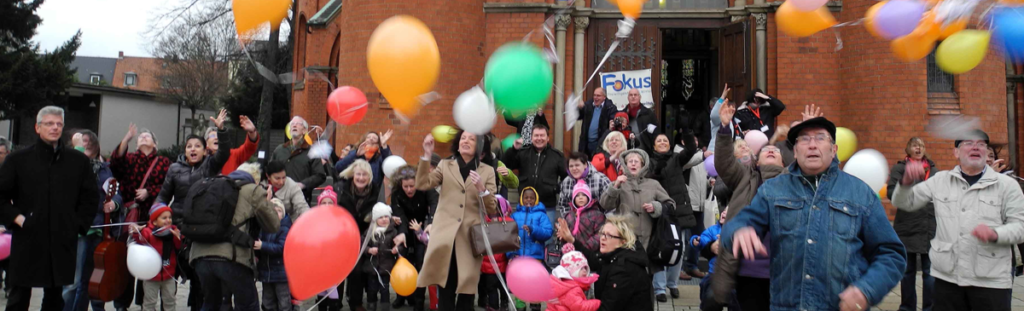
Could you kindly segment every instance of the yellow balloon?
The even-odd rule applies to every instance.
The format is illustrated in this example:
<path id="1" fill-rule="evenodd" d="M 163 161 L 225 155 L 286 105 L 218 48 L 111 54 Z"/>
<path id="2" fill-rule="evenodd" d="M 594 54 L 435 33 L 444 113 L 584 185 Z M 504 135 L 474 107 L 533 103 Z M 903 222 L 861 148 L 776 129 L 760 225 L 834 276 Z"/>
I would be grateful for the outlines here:
<path id="1" fill-rule="evenodd" d="M 954 34 L 942 42 L 938 47 L 936 51 L 936 60 L 937 64 L 942 70 L 952 74 L 960 74 L 969 71 L 979 65 L 984 59 L 987 53 L 987 48 L 991 35 L 990 31 L 978 30 L 963 30 Z"/>
<path id="2" fill-rule="evenodd" d="M 838 147 L 837 155 L 840 161 L 845 161 L 853 155 L 857 149 L 857 139 L 854 132 L 844 127 L 837 127 L 836 132 L 836 144 Z"/>
<path id="3" fill-rule="evenodd" d="M 290 140 L 292 139 L 292 134 L 290 132 L 290 128 L 287 128 L 285 129 L 286 137 L 289 141 Z"/>
<path id="4" fill-rule="evenodd" d="M 888 1 L 881 1 L 870 7 L 866 13 L 864 23 L 865 27 L 871 35 L 877 38 L 883 38 L 875 26 L 874 18 L 877 13 Z"/>
<path id="5" fill-rule="evenodd" d="M 450 126 L 446 125 L 440 125 L 433 128 L 431 132 L 432 135 L 437 142 L 446 143 L 450 142 L 454 140 L 455 136 L 458 132 L 458 130 Z"/>
<path id="6" fill-rule="evenodd" d="M 440 56 L 438 46 L 429 28 L 422 22 L 414 17 L 406 15 L 397 15 L 386 20 L 378 26 L 369 39 L 367 50 L 367 64 L 372 81 L 394 109 L 404 116 L 411 118 L 417 114 L 421 104 L 418 97 L 433 90 L 440 72 Z"/>
<path id="7" fill-rule="evenodd" d="M 269 22 L 272 30 L 278 29 L 282 20 L 286 17 L 292 2 L 288 0 L 232 0 L 232 11 L 235 19 L 236 31 L 240 39 L 246 42 L 256 29 L 264 23 Z"/>
<path id="8" fill-rule="evenodd" d="M 397 295 L 404 296 L 409 296 L 416 290 L 416 286 L 418 275 L 418 273 L 414 266 L 404 257 L 400 257 L 394 266 L 391 272 L 391 285 Z"/>
<path id="9" fill-rule="evenodd" d="M 623 15 L 632 19 L 638 19 L 641 14 L 642 10 L 645 0 L 617 0 L 617 5 L 620 11 Z"/>
<path id="10" fill-rule="evenodd" d="M 807 37 L 838 24 L 829 11 L 826 5 L 816 10 L 808 12 L 801 11 L 794 6 L 791 2 L 785 1 L 778 9 L 775 16 L 777 25 L 781 31 L 792 37 Z"/>

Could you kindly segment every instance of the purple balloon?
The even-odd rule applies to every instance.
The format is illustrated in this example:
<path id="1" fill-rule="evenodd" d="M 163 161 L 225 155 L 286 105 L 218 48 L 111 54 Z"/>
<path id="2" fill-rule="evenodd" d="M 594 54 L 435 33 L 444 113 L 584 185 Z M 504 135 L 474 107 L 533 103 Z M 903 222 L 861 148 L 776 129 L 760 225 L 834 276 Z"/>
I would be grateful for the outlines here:
<path id="1" fill-rule="evenodd" d="M 892 40 L 910 34 L 916 28 L 920 21 L 925 10 L 924 5 L 918 1 L 906 0 L 891 0 L 882 7 L 877 13 L 874 18 L 875 26 L 881 36 L 888 40 Z"/>
<path id="2" fill-rule="evenodd" d="M 707 172 L 709 176 L 715 177 L 719 176 L 715 168 L 714 161 L 714 156 L 710 156 L 712 157 L 707 157 L 704 161 L 704 165 Z"/>

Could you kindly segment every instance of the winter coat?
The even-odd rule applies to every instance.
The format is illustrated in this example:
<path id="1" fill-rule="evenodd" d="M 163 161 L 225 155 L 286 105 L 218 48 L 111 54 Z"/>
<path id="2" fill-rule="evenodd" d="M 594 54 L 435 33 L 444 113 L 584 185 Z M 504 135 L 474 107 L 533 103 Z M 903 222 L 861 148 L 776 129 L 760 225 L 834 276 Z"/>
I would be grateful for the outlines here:
<path id="1" fill-rule="evenodd" d="M 102 225 L 104 223 L 105 215 L 103 207 L 107 199 L 106 190 L 103 185 L 110 179 L 114 177 L 107 163 L 94 161 L 92 165 L 96 178 L 98 193 L 99 203 L 96 210 L 96 214 L 92 222 L 92 226 Z M 117 192 L 110 200 L 115 203 L 115 211 L 120 209 L 123 205 L 122 197 L 120 192 Z M 115 212 L 112 216 L 112 221 L 120 222 L 120 219 L 114 219 Z"/>
<path id="2" fill-rule="evenodd" d="M 398 253 L 393 255 L 392 250 L 396 245 L 393 240 L 399 233 L 393 222 L 390 222 L 384 233 L 383 237 L 380 237 L 374 242 L 370 236 L 363 236 L 364 239 L 371 239 L 367 242 L 366 253 L 362 258 L 360 265 L 364 272 L 373 280 L 373 276 L 379 276 L 383 278 L 390 278 L 390 273 L 398 259 L 399 255 L 404 253 L 404 247 L 398 244 Z M 378 249 L 376 255 L 371 255 L 368 250 L 374 247 Z M 375 234 L 371 231 L 370 235 Z"/>
<path id="3" fill-rule="evenodd" d="M 281 222 L 272 204 L 267 198 L 266 189 L 256 184 L 250 183 L 242 186 L 239 192 L 235 212 L 231 222 L 232 226 L 237 226 L 241 232 L 250 232 L 250 224 L 249 220 L 255 218 L 263 232 L 272 233 L 279 231 Z M 254 255 L 253 244 L 245 247 L 228 242 L 214 243 L 208 243 L 192 242 L 189 264 L 194 267 L 197 259 L 208 257 L 215 257 L 219 259 L 226 259 L 252 269 L 255 274 L 256 266 L 254 262 Z M 237 171 L 231 175 L 237 173 L 248 174 Z"/>
<path id="4" fill-rule="evenodd" d="M 770 138 L 774 135 L 776 128 L 776 119 L 786 108 L 785 104 L 781 101 L 769 95 L 769 99 L 758 107 L 758 115 L 753 112 L 746 101 L 739 106 L 735 113 L 734 120 L 738 121 L 739 129 L 741 132 L 735 134 L 741 137 L 743 136 L 742 131 L 746 131 L 750 130 L 757 131 L 761 131 L 763 126 L 767 128 L 763 131 L 766 137 Z"/>
<path id="5" fill-rule="evenodd" d="M 591 160 L 591 163 L 597 173 L 599 172 L 605 175 L 607 179 L 611 182 L 615 181 L 621 173 L 622 169 L 622 166 L 617 159 L 612 159 L 611 155 L 608 152 L 601 150 L 595 152 Z"/>
<path id="6" fill-rule="evenodd" d="M 579 140 L 578 150 L 587 154 L 590 149 L 589 134 L 591 124 L 594 120 L 594 114 L 595 108 L 592 100 L 589 100 L 584 103 L 584 108 L 578 108 L 579 118 L 582 122 Z M 601 146 L 601 138 L 605 137 L 609 130 L 609 124 L 617 110 L 617 108 L 610 99 L 605 99 L 601 109 L 601 113 L 598 117 L 597 124 L 597 138 L 595 150 Z"/>
<path id="7" fill-rule="evenodd" d="M 653 150 L 655 135 L 658 131 L 657 126 L 660 124 L 653 110 L 641 104 L 636 117 L 630 117 L 629 124 L 629 128 L 635 137 L 633 140 L 627 134 L 626 139 L 633 148 L 641 149 L 648 152 Z M 620 112 L 626 112 L 628 115 L 629 107 L 628 103 Z"/>
<path id="8" fill-rule="evenodd" d="M 673 200 L 676 204 L 676 208 L 670 210 L 671 214 L 676 220 L 677 225 L 681 228 L 687 228 L 694 227 L 697 223 L 693 211 L 690 198 L 690 194 L 687 185 L 687 177 L 684 173 L 690 160 L 697 151 L 696 144 L 691 136 L 688 138 L 684 138 L 683 141 L 691 142 L 684 147 L 684 151 L 679 153 L 668 153 L 662 154 L 654 152 L 651 158 L 651 166 L 654 170 L 650 170 L 648 177 L 652 178 L 657 181 Z"/>
<path id="9" fill-rule="evenodd" d="M 35 287 L 52 287 L 72 284 L 75 280 L 76 258 L 78 235 L 85 235 L 93 221 L 99 203 L 97 181 L 89 159 L 82 153 L 64 146 L 66 142 L 58 141 L 57 148 L 39 139 L 34 145 L 11 152 L 0 169 L 0 224 L 4 224 L 12 236 L 7 279 L 10 286 Z M 21 214 L 24 218 L 23 226 L 14 225 L 14 221 Z"/>
<path id="10" fill-rule="evenodd" d="M 627 219 L 629 226 L 634 232 L 638 241 L 646 248 L 651 237 L 651 233 L 655 224 L 654 219 L 660 217 L 664 211 L 670 211 L 675 208 L 676 203 L 655 179 L 643 177 L 648 175 L 651 162 L 646 152 L 636 149 L 624 151 L 619 160 L 626 164 L 626 155 L 637 153 L 641 155 L 644 164 L 636 176 L 631 176 L 627 169 L 628 179 L 617 188 L 613 186 L 607 190 L 600 200 L 601 204 L 613 214 L 623 216 Z M 651 203 L 654 207 L 654 212 L 648 213 L 642 206 L 646 203 Z"/>
<path id="11" fill-rule="evenodd" d="M 177 226 L 184 217 L 184 203 L 192 184 L 204 178 L 219 175 L 223 167 L 230 156 L 229 141 L 230 137 L 226 131 L 218 131 L 219 142 L 221 147 L 213 156 L 208 155 L 197 164 L 189 164 L 184 154 L 180 155 L 176 163 L 172 164 L 167 172 L 165 180 L 156 201 L 162 203 L 174 202 L 170 205 L 173 211 L 172 219 Z"/>
<path id="12" fill-rule="evenodd" d="M 272 154 L 270 161 L 279 160 L 285 162 L 285 167 L 286 175 L 296 181 L 304 185 L 303 193 L 307 200 L 311 198 L 313 189 L 320 186 L 326 181 L 326 172 L 324 166 L 319 159 L 313 159 L 309 158 L 308 154 L 310 146 L 303 141 L 297 148 L 292 145 L 292 141 L 289 141 L 277 147 Z"/>
<path id="13" fill-rule="evenodd" d="M 486 191 L 491 193 L 481 197 L 475 186 L 468 183 L 468 178 L 463 178 L 457 160 L 445 159 L 440 161 L 436 169 L 432 169 L 429 161 L 421 160 L 418 165 L 416 179 L 417 190 L 432 191 L 440 185 L 440 198 L 433 219 L 432 228 L 423 266 L 433 268 L 420 271 L 417 287 L 425 287 L 431 285 L 455 286 L 458 294 L 475 294 L 478 287 L 481 266 L 483 257 L 476 256 L 472 249 L 470 235 L 472 226 L 480 224 L 480 208 L 485 208 L 485 214 L 497 214 L 497 205 L 494 194 L 497 190 L 494 169 L 485 163 L 480 163 L 476 170 L 484 183 Z M 458 284 L 447 284 L 452 255 L 457 256 L 458 268 Z"/>
<path id="14" fill-rule="evenodd" d="M 788 172 L 784 167 L 771 165 L 759 167 L 739 163 L 734 156 L 733 141 L 731 135 L 719 132 L 715 155 L 715 167 L 724 182 L 732 191 L 729 203 L 730 208 L 726 216 L 727 221 L 739 213 L 743 208 L 749 204 L 760 186 L 764 181 Z"/>
<path id="15" fill-rule="evenodd" d="M 936 227 L 935 209 L 933 203 L 929 202 L 925 207 L 913 212 L 901 209 L 897 209 L 894 222 L 893 227 L 906 249 L 908 253 L 928 254 L 930 246 L 930 241 L 935 237 Z M 887 198 L 891 201 L 897 184 L 901 181 L 905 170 L 906 160 L 900 160 L 891 168 L 886 194 Z M 929 159 L 925 159 L 927 162 L 926 178 L 937 172 L 935 163 Z"/>
<path id="16" fill-rule="evenodd" d="M 648 270 L 648 261 L 647 254 L 642 245 L 636 244 L 634 249 L 624 248 L 618 248 L 607 254 L 591 251 L 583 246 L 578 239 L 574 244 L 575 249 L 583 253 L 587 259 L 592 271 L 600 275 L 593 287 L 596 298 L 602 302 L 598 311 L 617 311 L 621 310 L 642 311 L 654 310 L 652 282 Z"/>
<path id="17" fill-rule="evenodd" d="M 275 191 L 273 195 L 276 198 L 280 199 L 284 205 L 286 214 L 292 219 L 298 219 L 304 212 L 308 211 L 310 207 L 305 198 L 301 189 L 299 189 L 300 184 L 296 182 L 289 177 L 285 177 L 285 182 L 283 186 Z"/>
<path id="18" fill-rule="evenodd" d="M 148 198 L 137 205 L 143 208 L 139 212 L 139 219 L 148 219 L 148 210 L 156 201 L 166 180 L 172 161 L 166 157 L 158 155 L 155 149 L 147 156 L 142 151 L 126 152 L 121 155 L 114 153 L 110 157 L 109 167 L 114 176 L 120 182 L 121 190 L 120 196 L 128 201 L 124 203 L 133 203 L 136 193 L 136 189 L 145 188 L 148 194 Z M 153 161 L 157 161 L 145 185 L 141 185 Z M 120 145 L 113 150 L 118 150 Z M 122 221 L 119 216 L 118 221 Z"/>
<path id="19" fill-rule="evenodd" d="M 221 170 L 221 175 L 227 175 L 234 171 L 242 164 L 246 163 L 257 151 L 259 144 L 259 137 L 257 133 L 257 137 L 256 141 L 252 141 L 248 137 L 244 138 L 241 146 L 231 149 L 229 158 Z"/>
<path id="20" fill-rule="evenodd" d="M 931 273 L 935 278 L 961 286 L 983 287 L 997 289 L 1009 289 L 1013 286 L 1012 265 L 1012 248 L 1024 241 L 1024 196 L 1019 185 L 1010 177 L 995 171 L 992 167 L 986 166 L 980 179 L 973 185 L 969 185 L 963 176 L 959 165 L 952 170 L 934 173 L 929 179 L 913 186 L 896 185 L 891 203 L 902 210 L 915 211 L 926 207 L 933 202 L 937 225 L 934 239 L 930 243 L 929 258 L 932 264 Z M 997 233 L 998 239 L 992 243 L 983 243 L 971 233 L 979 225 L 987 225 Z"/>
<path id="21" fill-rule="evenodd" d="M 292 224 L 291 217 L 287 214 L 281 219 L 279 228 L 276 233 L 266 232 L 261 232 L 259 238 L 262 243 L 260 251 L 260 258 L 257 263 L 258 273 L 258 281 L 266 283 L 283 283 L 288 281 L 285 269 L 283 255 L 286 238 Z"/>
<path id="22" fill-rule="evenodd" d="M 161 271 L 153 278 L 147 281 L 163 281 L 173 279 L 177 266 L 177 252 L 182 249 L 182 243 L 181 239 L 168 232 L 170 241 L 172 240 L 174 253 L 167 255 L 168 259 L 162 263 Z M 164 256 L 164 241 L 165 240 L 153 235 L 154 230 L 159 229 L 150 222 L 138 233 L 132 233 L 138 241 L 146 241 L 141 243 L 147 244 L 155 249 L 162 259 Z M 177 227 L 172 225 L 167 230 L 177 230 Z"/>
<path id="23" fill-rule="evenodd" d="M 599 211 L 605 211 L 598 201 L 603 194 L 610 186 L 611 182 L 609 178 L 599 172 L 591 165 L 587 162 L 587 166 L 581 176 L 581 180 L 585 181 L 592 198 L 592 207 Z M 571 209 L 570 204 L 570 199 L 575 188 L 579 181 L 570 174 L 565 177 L 561 182 L 561 189 L 558 200 L 557 207 L 560 212 L 567 215 Z"/>
<path id="24" fill-rule="evenodd" d="M 518 150 L 511 148 L 507 150 L 502 160 L 509 169 L 519 169 L 520 188 L 532 187 L 538 191 L 538 201 L 554 209 L 557 205 L 557 197 L 560 191 L 559 183 L 567 174 L 566 161 L 562 152 L 552 148 L 550 144 L 539 152 L 533 147 L 524 147 Z"/>
<path id="25" fill-rule="evenodd" d="M 497 270 L 493 265 L 490 260 L 489 256 L 484 256 L 481 268 L 481 272 L 485 274 L 490 274 L 505 273 L 506 271 L 508 260 L 506 254 L 502 253 L 495 253 L 494 256 L 495 263 L 497 263 Z M 491 217 L 488 222 L 497 222 L 502 220 L 507 221 L 514 221 L 513 217 L 507 216 L 503 217 Z"/>
<path id="26" fill-rule="evenodd" d="M 370 227 L 373 206 L 380 201 L 380 185 L 371 182 L 368 186 L 370 190 L 364 195 L 359 195 L 353 192 L 354 187 L 351 180 L 342 178 L 337 180 L 333 186 L 334 191 L 338 194 L 336 205 L 343 207 L 354 217 L 359 227 L 360 234 L 365 234 L 366 230 Z"/>
<path id="27" fill-rule="evenodd" d="M 565 279 L 551 274 L 550 281 L 553 293 L 558 300 L 549 302 L 546 309 L 548 311 L 596 311 L 601 305 L 601 300 L 595 299 L 588 299 L 581 286 L 578 282 L 571 278 Z"/>
<path id="28" fill-rule="evenodd" d="M 528 256 L 540 260 L 544 260 L 545 252 L 544 243 L 552 237 L 553 229 L 551 222 L 546 213 L 546 209 L 543 203 L 539 203 L 533 206 L 527 206 L 520 202 L 512 216 L 519 228 L 520 246 L 519 250 L 507 253 L 509 258 L 514 258 L 518 256 Z M 522 228 L 529 225 L 529 233 Z M 527 188 L 523 190 L 524 192 L 533 188 Z M 520 198 L 522 201 L 522 194 Z"/>
<path id="29" fill-rule="evenodd" d="M 408 224 L 411 220 L 415 220 L 426 225 L 432 220 L 433 214 L 437 207 L 439 196 L 438 192 L 432 190 L 422 191 L 417 189 L 412 198 L 407 196 L 401 187 L 393 187 L 391 197 L 391 206 L 393 211 L 393 215 L 401 218 L 403 224 Z"/>
<path id="30" fill-rule="evenodd" d="M 720 238 L 722 226 L 720 223 L 716 223 L 716 224 L 708 228 L 698 236 L 696 235 L 691 236 L 688 246 L 693 246 L 694 240 L 698 241 L 698 245 L 694 247 L 698 250 L 702 250 L 709 247 Z M 713 273 L 715 267 L 717 256 L 709 259 L 709 268 L 708 273 Z"/>
<path id="31" fill-rule="evenodd" d="M 694 212 L 705 212 L 704 200 L 709 197 L 708 193 L 709 187 L 709 176 L 706 169 L 702 163 L 705 159 L 702 152 L 695 152 L 694 154 L 684 166 L 684 175 L 688 176 L 687 186 L 691 207 Z M 698 222 L 702 222 L 702 219 L 694 219 Z"/>
<path id="32" fill-rule="evenodd" d="M 365 155 L 357 155 L 358 148 L 355 148 L 349 152 L 346 156 L 337 162 L 334 167 L 336 171 L 340 173 L 349 167 L 355 160 L 360 159 L 366 160 L 370 164 L 372 172 L 373 178 L 372 182 L 378 186 L 382 185 L 385 178 L 382 168 L 383 163 L 386 158 L 392 155 L 391 151 L 389 147 L 382 147 L 372 158 L 367 159 Z"/>
<path id="33" fill-rule="evenodd" d="M 588 186 L 581 180 L 577 185 L 569 198 L 571 198 L 573 207 L 565 216 L 568 225 L 575 239 L 583 241 L 584 246 L 588 247 L 590 250 L 597 251 L 600 245 L 600 232 L 602 224 L 605 222 L 605 215 L 601 210 L 595 207 L 596 203 L 596 198 L 591 194 Z M 582 193 L 588 197 L 588 204 L 581 207 L 577 207 L 574 200 L 578 193 Z"/>

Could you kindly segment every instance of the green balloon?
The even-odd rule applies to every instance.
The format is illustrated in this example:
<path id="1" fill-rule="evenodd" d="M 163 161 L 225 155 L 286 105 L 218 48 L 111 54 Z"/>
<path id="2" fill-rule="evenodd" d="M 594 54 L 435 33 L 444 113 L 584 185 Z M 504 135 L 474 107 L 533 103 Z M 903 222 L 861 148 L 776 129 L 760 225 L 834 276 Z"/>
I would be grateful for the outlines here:
<path id="1" fill-rule="evenodd" d="M 553 88 L 553 79 L 552 64 L 546 60 L 540 49 L 532 45 L 521 43 L 509 43 L 499 48 L 489 59 L 485 69 L 484 86 L 487 93 L 492 94 L 496 105 L 516 115 L 543 107 L 551 95 Z"/>
<path id="2" fill-rule="evenodd" d="M 509 135 L 501 141 L 503 151 L 512 148 L 514 145 L 515 140 L 519 139 L 520 135 L 516 133 L 514 133 Z"/>

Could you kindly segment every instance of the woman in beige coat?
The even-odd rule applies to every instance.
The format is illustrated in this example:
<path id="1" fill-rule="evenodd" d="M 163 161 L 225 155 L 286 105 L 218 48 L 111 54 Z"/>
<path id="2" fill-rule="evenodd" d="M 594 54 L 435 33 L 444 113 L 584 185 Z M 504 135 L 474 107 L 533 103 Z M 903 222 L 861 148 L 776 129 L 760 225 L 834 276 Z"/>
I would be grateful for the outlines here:
<path id="1" fill-rule="evenodd" d="M 425 154 L 419 163 L 416 178 L 416 188 L 423 191 L 431 190 L 440 185 L 440 198 L 431 225 L 426 228 L 430 238 L 423 266 L 432 268 L 420 271 L 417 287 L 426 287 L 432 285 L 440 285 L 439 295 L 439 310 L 473 310 L 472 295 L 476 294 L 482 258 L 472 251 L 470 233 L 473 226 L 480 223 L 479 208 L 484 207 L 489 214 L 496 213 L 496 181 L 493 167 L 480 161 L 477 146 L 477 136 L 468 132 L 460 131 L 452 145 L 453 157 L 441 161 L 435 170 L 431 170 L 430 158 L 434 151 L 434 138 L 427 134 L 423 144 Z M 462 297 L 456 301 L 457 294 L 468 294 Z"/>

